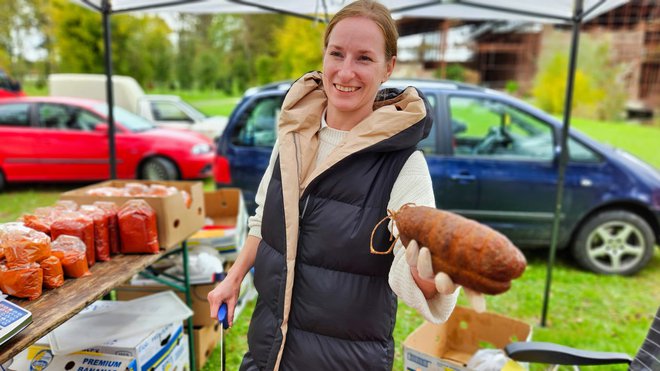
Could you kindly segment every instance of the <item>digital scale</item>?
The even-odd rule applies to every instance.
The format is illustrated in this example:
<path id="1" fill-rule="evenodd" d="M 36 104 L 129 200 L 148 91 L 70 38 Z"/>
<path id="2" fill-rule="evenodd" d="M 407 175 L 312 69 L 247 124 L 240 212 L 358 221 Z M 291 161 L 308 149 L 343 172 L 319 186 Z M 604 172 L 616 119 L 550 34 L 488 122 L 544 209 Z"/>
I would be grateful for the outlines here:
<path id="1" fill-rule="evenodd" d="M 25 309 L 5 299 L 0 298 L 0 346 L 26 327 L 32 322 L 32 313 Z"/>

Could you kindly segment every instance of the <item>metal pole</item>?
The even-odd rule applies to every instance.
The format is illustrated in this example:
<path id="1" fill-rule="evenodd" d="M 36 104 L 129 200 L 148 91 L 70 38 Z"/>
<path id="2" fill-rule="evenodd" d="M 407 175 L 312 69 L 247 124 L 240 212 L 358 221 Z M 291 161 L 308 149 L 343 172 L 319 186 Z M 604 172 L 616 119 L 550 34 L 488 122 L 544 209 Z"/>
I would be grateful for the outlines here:
<path id="1" fill-rule="evenodd" d="M 192 309 L 192 300 L 191 287 L 188 261 L 189 263 L 189 254 L 186 240 L 184 240 L 181 245 L 182 247 L 182 255 L 184 275 L 184 282 L 186 303 L 188 307 Z M 191 316 L 187 319 L 187 323 L 189 354 L 190 370 L 197 370 L 195 348 L 193 340 L 194 336 L 193 320 Z"/>
<path id="2" fill-rule="evenodd" d="M 103 26 L 104 36 L 104 53 L 105 61 L 106 83 L 106 92 L 108 108 L 108 137 L 109 155 L 110 179 L 117 179 L 116 168 L 115 128 L 114 111 L 114 102 L 112 78 L 113 71 L 112 68 L 111 31 L 110 26 L 110 19 L 112 10 L 110 0 L 103 0 L 102 7 Z"/>
<path id="3" fill-rule="evenodd" d="M 541 322 L 542 327 L 546 326 L 550 290 L 552 278 L 552 271 L 556 253 L 562 208 L 565 172 L 568 158 L 568 150 L 567 146 L 573 96 L 574 81 L 579 43 L 579 36 L 583 10 L 583 0 L 575 0 L 574 7 L 574 15 L 572 21 L 572 35 L 564 106 L 563 122 L 560 141 L 560 151 L 555 211 L 552 229 L 551 243 L 547 267 L 546 281 Z"/>

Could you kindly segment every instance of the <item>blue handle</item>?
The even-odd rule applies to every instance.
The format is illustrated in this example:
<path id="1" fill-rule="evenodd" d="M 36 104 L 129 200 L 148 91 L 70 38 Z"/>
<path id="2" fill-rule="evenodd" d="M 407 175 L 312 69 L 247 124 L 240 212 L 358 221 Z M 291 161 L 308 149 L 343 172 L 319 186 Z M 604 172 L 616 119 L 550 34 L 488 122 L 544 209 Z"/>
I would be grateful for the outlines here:
<path id="1" fill-rule="evenodd" d="M 227 306 L 224 302 L 220 307 L 217 314 L 218 321 L 222 322 L 223 328 L 223 329 L 227 329 L 229 326 L 228 318 L 227 313 L 228 311 Z"/>

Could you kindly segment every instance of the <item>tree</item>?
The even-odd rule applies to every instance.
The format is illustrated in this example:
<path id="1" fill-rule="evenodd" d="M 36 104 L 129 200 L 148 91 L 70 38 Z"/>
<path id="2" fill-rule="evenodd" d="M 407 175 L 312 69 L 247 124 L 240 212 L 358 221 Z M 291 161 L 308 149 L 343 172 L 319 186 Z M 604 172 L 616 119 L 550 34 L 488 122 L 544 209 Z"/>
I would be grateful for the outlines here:
<path id="1" fill-rule="evenodd" d="M 275 34 L 275 43 L 277 50 L 277 55 L 275 61 L 277 67 L 275 76 L 279 79 L 290 79 L 299 77 L 306 72 L 313 70 L 320 70 L 322 67 L 323 53 L 322 52 L 323 48 L 322 39 L 325 26 L 320 24 L 297 18 L 290 17 L 286 19 L 283 27 L 277 30 Z"/>

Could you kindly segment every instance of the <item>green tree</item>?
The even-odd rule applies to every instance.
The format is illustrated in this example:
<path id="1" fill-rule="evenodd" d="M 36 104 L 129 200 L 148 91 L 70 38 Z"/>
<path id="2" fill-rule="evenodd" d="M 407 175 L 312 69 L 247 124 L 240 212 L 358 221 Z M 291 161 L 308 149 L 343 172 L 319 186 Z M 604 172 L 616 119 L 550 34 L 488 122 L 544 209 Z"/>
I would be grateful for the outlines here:
<path id="1" fill-rule="evenodd" d="M 572 105 L 574 114 L 582 117 L 604 119 L 619 119 L 627 99 L 626 89 L 623 84 L 622 75 L 623 67 L 614 63 L 610 51 L 610 39 L 607 34 L 600 34 L 596 37 L 585 33 L 580 44 L 575 80 Z M 544 34 L 544 43 L 532 92 L 539 107 L 551 113 L 558 114 L 563 113 L 568 64 L 568 57 L 566 53 L 568 42 L 568 34 L 555 31 Z"/>
<path id="2" fill-rule="evenodd" d="M 278 29 L 275 34 L 275 44 L 277 48 L 277 55 L 275 59 L 275 64 L 277 67 L 275 75 L 276 79 L 290 79 L 299 77 L 306 72 L 313 70 L 319 70 L 322 68 L 323 52 L 323 45 L 322 40 L 325 29 L 324 25 L 297 18 L 289 17 L 286 20 L 282 28 Z"/>

